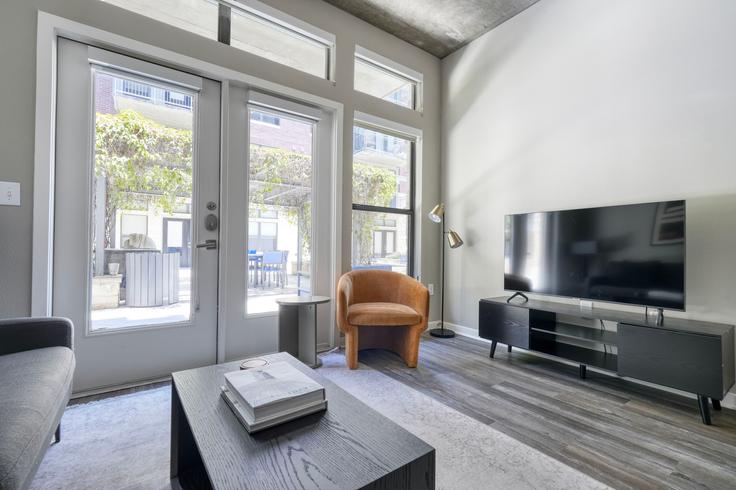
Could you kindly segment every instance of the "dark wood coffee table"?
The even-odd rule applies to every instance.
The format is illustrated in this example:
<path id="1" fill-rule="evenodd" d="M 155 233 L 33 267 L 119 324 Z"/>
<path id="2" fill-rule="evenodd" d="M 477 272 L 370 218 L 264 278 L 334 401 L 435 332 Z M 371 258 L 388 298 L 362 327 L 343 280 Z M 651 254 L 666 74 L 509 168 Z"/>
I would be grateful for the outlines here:
<path id="1" fill-rule="evenodd" d="M 238 369 L 240 361 L 172 373 L 171 478 L 178 477 L 181 486 L 248 489 L 324 488 L 329 489 L 381 488 L 433 489 L 435 484 L 435 449 L 361 402 L 287 353 L 259 356 L 271 361 L 286 360 L 325 387 L 328 401 L 328 410 L 250 435 L 244 429 L 220 395 L 220 387 L 224 382 L 224 373 Z"/>

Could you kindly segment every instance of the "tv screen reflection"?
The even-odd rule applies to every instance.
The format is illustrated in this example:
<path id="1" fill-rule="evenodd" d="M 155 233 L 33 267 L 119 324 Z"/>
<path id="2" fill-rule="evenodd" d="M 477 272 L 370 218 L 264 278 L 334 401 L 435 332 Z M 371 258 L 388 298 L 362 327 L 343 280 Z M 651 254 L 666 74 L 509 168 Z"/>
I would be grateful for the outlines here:
<path id="1" fill-rule="evenodd" d="M 685 200 L 512 215 L 507 215 L 505 221 L 505 289 L 509 290 L 674 309 L 685 309 Z"/>

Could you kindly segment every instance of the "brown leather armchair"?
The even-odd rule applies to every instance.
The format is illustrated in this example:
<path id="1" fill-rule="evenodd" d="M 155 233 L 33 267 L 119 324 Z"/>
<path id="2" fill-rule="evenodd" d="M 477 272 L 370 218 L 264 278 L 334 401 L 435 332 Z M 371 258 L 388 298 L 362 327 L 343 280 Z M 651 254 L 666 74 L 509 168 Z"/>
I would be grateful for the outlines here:
<path id="1" fill-rule="evenodd" d="M 409 367 L 417 367 L 420 336 L 427 327 L 429 308 L 429 293 L 426 287 L 411 277 L 400 273 L 382 270 L 357 270 L 346 273 L 340 278 L 337 288 L 337 322 L 346 339 L 346 358 L 349 369 L 357 368 L 359 350 L 375 348 L 389 349 L 400 355 Z"/>

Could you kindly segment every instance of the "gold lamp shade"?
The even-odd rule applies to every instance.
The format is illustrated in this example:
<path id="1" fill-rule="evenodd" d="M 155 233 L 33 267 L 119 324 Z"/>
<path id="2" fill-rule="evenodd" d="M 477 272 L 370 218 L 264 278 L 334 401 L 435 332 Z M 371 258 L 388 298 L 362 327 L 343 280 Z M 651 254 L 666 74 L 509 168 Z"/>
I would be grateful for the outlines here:
<path id="1" fill-rule="evenodd" d="M 433 207 L 433 209 L 429 212 L 428 216 L 430 220 L 436 223 L 441 223 L 444 213 L 444 204 L 440 203 Z"/>
<path id="2" fill-rule="evenodd" d="M 463 245 L 463 241 L 459 234 L 453 230 L 449 230 L 447 233 L 447 238 L 449 246 L 453 249 L 457 248 Z"/>

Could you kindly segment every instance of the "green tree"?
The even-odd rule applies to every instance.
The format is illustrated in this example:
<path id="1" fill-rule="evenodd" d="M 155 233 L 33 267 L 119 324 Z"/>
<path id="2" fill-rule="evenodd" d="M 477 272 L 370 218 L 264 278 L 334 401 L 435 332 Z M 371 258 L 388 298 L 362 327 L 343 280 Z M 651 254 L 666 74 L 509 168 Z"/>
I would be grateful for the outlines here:
<path id="1" fill-rule="evenodd" d="M 166 213 L 172 213 L 177 204 L 191 197 L 192 187 L 192 130 L 171 128 L 158 123 L 132 110 L 128 110 L 115 114 L 96 114 L 95 174 L 98 179 L 104 179 L 105 191 L 105 247 L 112 246 L 116 210 L 121 209 L 154 209 Z M 250 202 L 264 209 L 268 206 L 274 206 L 285 212 L 290 220 L 299 227 L 302 257 L 309 255 L 311 245 L 312 159 L 310 155 L 277 148 L 250 145 Z M 396 175 L 392 170 L 356 161 L 353 166 L 353 202 L 388 207 L 397 187 Z M 376 215 L 361 212 L 354 215 L 353 232 L 356 248 L 355 259 L 360 263 L 369 263 L 372 255 L 372 232 Z"/>
<path id="2" fill-rule="evenodd" d="M 298 226 L 302 248 L 299 252 L 304 257 L 309 255 L 311 244 L 312 160 L 310 155 L 277 148 L 254 145 L 250 149 L 250 203 L 263 209 L 269 206 L 275 206 L 286 212 L 289 219 Z M 355 161 L 353 167 L 353 202 L 387 207 L 396 192 L 397 184 L 396 174 L 392 170 Z M 355 213 L 353 221 L 353 234 L 357 249 L 355 256 L 359 263 L 369 263 L 372 255 L 372 231 L 375 221 L 374 213 Z"/>
<path id="3" fill-rule="evenodd" d="M 354 161 L 353 166 L 353 202 L 384 207 L 389 205 L 397 190 L 397 180 L 395 172 L 389 169 Z M 353 263 L 365 265 L 370 264 L 373 254 L 372 246 L 373 242 L 373 230 L 375 226 L 376 218 L 375 213 L 360 211 L 354 211 L 352 221 L 353 247 Z"/>
<path id="4" fill-rule="evenodd" d="M 284 212 L 291 223 L 296 224 L 300 240 L 299 258 L 309 257 L 311 248 L 312 178 L 312 159 L 310 155 L 282 149 L 251 144 L 250 149 L 249 175 L 250 177 L 249 200 L 252 205 L 251 214 L 258 209 L 264 210 L 268 207 L 275 207 Z"/>
<path id="5" fill-rule="evenodd" d="M 95 175 L 97 179 L 104 179 L 105 193 L 105 247 L 112 247 L 115 216 L 117 209 L 146 209 L 150 208 L 171 214 L 178 203 L 191 197 L 192 187 L 192 131 L 164 126 L 132 110 L 126 110 L 116 114 L 96 114 L 95 162 Z"/>

